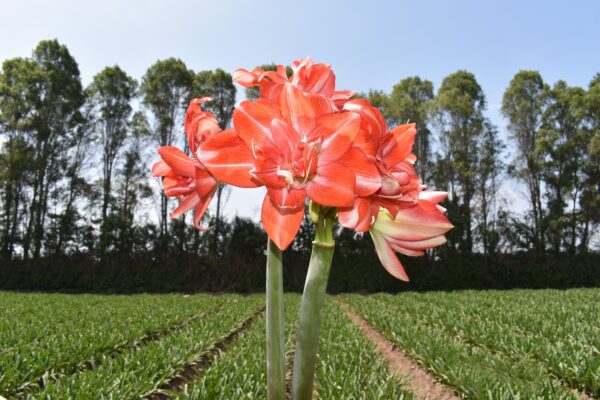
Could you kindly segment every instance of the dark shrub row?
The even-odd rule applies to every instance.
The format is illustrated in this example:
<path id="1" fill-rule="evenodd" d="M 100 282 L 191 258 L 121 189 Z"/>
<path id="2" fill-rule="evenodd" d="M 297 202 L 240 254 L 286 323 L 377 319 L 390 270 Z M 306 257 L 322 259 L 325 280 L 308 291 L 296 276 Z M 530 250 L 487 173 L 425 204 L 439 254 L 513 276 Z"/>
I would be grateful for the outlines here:
<path id="1" fill-rule="evenodd" d="M 264 290 L 264 256 L 247 257 L 237 256 L 227 257 L 221 260 L 193 256 L 179 255 L 161 260 L 140 256 L 113 256 L 103 263 L 86 256 L 46 259 L 28 263 L 21 262 L 3 263 L 0 267 L 0 290 L 11 290 L 127 293 L 148 292 L 197 292 L 201 291 L 222 292 L 250 292 Z M 329 292 L 395 292 L 409 290 L 419 291 L 436 290 L 540 288 L 600 287 L 600 255 L 594 254 L 570 257 L 565 255 L 539 258 L 528 255 L 506 255 L 493 258 L 476 255 L 467 258 L 457 257 L 440 260 L 421 258 L 403 258 L 412 282 L 405 283 L 392 278 L 383 268 L 374 255 L 362 255 L 344 256 L 337 254 L 334 258 L 329 286 Z M 286 291 L 302 291 L 308 260 L 308 256 L 287 251 L 284 257 L 284 276 Z"/>

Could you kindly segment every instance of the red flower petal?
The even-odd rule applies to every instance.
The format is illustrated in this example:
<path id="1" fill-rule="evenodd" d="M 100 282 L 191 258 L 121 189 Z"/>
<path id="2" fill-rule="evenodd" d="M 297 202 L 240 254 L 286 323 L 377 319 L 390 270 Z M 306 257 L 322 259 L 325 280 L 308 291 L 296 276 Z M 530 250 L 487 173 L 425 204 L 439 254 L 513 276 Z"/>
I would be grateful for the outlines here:
<path id="1" fill-rule="evenodd" d="M 280 96 L 280 106 L 281 112 L 284 118 L 291 123 L 292 127 L 299 133 L 301 137 L 307 136 L 313 129 L 315 127 L 316 119 L 315 111 L 311 103 L 306 97 L 303 92 L 291 84 L 287 83 L 283 85 L 283 86 Z"/>
<path id="2" fill-rule="evenodd" d="M 272 188 L 267 189 L 268 193 L 272 200 L 275 205 L 280 208 L 291 208 L 296 209 L 304 206 L 305 201 L 306 197 L 306 190 L 302 189 L 291 189 L 287 188 L 276 189 Z"/>
<path id="3" fill-rule="evenodd" d="M 217 182 L 213 175 L 209 171 L 204 168 L 197 168 L 196 171 L 195 180 L 196 192 L 202 197 L 208 196 L 209 193 L 217 186 Z"/>
<path id="4" fill-rule="evenodd" d="M 388 236 L 384 235 L 386 239 L 389 243 L 406 249 L 417 250 L 423 250 L 437 247 L 446 244 L 447 240 L 444 235 L 437 236 L 429 239 L 417 241 L 409 241 L 397 240 Z"/>
<path id="5" fill-rule="evenodd" d="M 322 116 L 319 120 L 315 130 L 311 133 L 309 140 L 315 140 L 320 136 L 323 141 L 319 155 L 319 165 L 328 163 L 338 159 L 348 150 L 359 131 L 360 123 L 360 117 L 354 113 L 333 113 Z"/>
<path id="6" fill-rule="evenodd" d="M 170 217 L 172 218 L 176 218 L 180 215 L 190 210 L 196 206 L 200 201 L 200 196 L 196 192 L 192 192 L 192 193 L 184 197 L 180 204 L 172 213 Z"/>
<path id="7" fill-rule="evenodd" d="M 189 156 L 179 149 L 175 147 L 171 146 L 164 146 L 158 148 L 158 152 L 165 162 L 173 171 L 177 175 L 188 177 L 193 177 L 195 174 L 195 168 L 193 160 Z"/>
<path id="8" fill-rule="evenodd" d="M 336 207 L 348 207 L 354 204 L 356 178 L 353 172 L 341 164 L 336 162 L 317 167 L 317 172 L 313 179 L 310 180 L 306 188 L 308 196 L 314 201 L 320 205 Z"/>
<path id="9" fill-rule="evenodd" d="M 439 191 L 423 191 L 419 192 L 419 199 L 422 200 L 427 200 L 435 204 L 437 204 L 442 201 L 446 198 L 448 194 L 447 192 Z"/>
<path id="10" fill-rule="evenodd" d="M 239 68 L 234 72 L 232 77 L 233 81 L 237 83 L 246 88 L 258 85 L 259 83 L 258 78 L 265 72 L 261 69 L 257 68 L 250 72 L 243 68 Z"/>
<path id="11" fill-rule="evenodd" d="M 207 196 L 202 198 L 196 207 L 194 212 L 193 223 L 197 230 L 206 230 L 206 228 L 201 227 L 200 224 L 201 220 L 207 209 L 217 189 L 215 185 L 215 187 Z"/>
<path id="12" fill-rule="evenodd" d="M 384 162 L 390 167 L 394 166 L 404 161 L 411 153 L 416 133 L 415 124 L 402 124 L 393 129 L 386 137 L 386 139 L 382 147 L 382 153 L 384 158 Z"/>
<path id="13" fill-rule="evenodd" d="M 273 146 L 273 138 L 271 132 L 271 120 L 281 117 L 270 101 L 264 99 L 260 99 L 255 102 L 244 101 L 236 108 L 233 114 L 233 124 L 238 135 L 246 144 L 248 148 L 260 148 L 258 149 L 268 148 Z"/>
<path id="14" fill-rule="evenodd" d="M 340 208 L 338 214 L 339 221 L 342 226 L 356 230 L 358 232 L 365 232 L 369 230 L 378 212 L 379 208 L 377 205 L 371 203 L 369 199 L 361 197 L 357 197 L 352 208 Z"/>
<path id="15" fill-rule="evenodd" d="M 379 171 L 374 162 L 368 159 L 366 155 L 358 148 L 352 146 L 339 161 L 345 166 L 353 171 L 356 177 L 356 196 L 366 197 L 376 192 L 381 186 L 381 179 Z"/>
<path id="16" fill-rule="evenodd" d="M 161 159 L 154 164 L 153 163 L 152 170 L 152 174 L 155 176 L 165 176 L 171 173 L 171 169 L 165 161 Z"/>
<path id="17" fill-rule="evenodd" d="M 299 208 L 279 208 L 267 193 L 263 202 L 261 219 L 263 226 L 269 237 L 277 246 L 280 250 L 285 250 L 294 239 L 300 227 L 304 214 L 304 203 Z"/>
<path id="18" fill-rule="evenodd" d="M 330 97 L 333 95 L 335 87 L 335 75 L 331 69 L 331 66 L 326 64 L 315 64 L 307 68 L 307 75 L 305 80 L 299 82 L 299 86 L 304 90 L 308 92 L 317 93 Z"/>
<path id="19" fill-rule="evenodd" d="M 414 241 L 426 240 L 444 234 L 453 227 L 441 211 L 432 203 L 425 200 L 421 200 L 416 205 L 400 205 L 399 209 L 394 220 L 381 214 L 380 214 L 375 224 L 374 228 L 383 234 L 397 240 Z"/>
<path id="20" fill-rule="evenodd" d="M 326 97 L 321 94 L 305 93 L 305 95 L 314 110 L 316 119 L 317 118 L 325 114 L 332 113 L 336 111 L 335 107 L 331 100 L 327 97 Z"/>
<path id="21" fill-rule="evenodd" d="M 254 158 L 251 149 L 246 146 L 233 130 L 228 130 L 220 133 L 206 140 L 199 148 L 197 154 L 198 158 L 215 178 L 219 181 L 228 184 L 240 187 L 251 188 L 260 186 L 255 181 L 249 173 L 253 166 Z"/>
<path id="22" fill-rule="evenodd" d="M 387 243 L 382 235 L 373 230 L 370 231 L 376 250 L 377 254 L 384 268 L 393 276 L 404 281 L 409 281 L 409 278 L 394 251 Z"/>

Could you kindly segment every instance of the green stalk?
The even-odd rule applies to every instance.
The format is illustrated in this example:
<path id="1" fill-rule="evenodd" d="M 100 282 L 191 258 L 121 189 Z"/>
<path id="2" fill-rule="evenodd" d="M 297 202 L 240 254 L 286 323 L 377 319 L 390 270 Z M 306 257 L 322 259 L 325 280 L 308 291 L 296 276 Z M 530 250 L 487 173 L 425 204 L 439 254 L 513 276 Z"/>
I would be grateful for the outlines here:
<path id="1" fill-rule="evenodd" d="M 269 239 L 267 249 L 266 299 L 266 325 L 267 347 L 267 388 L 269 400 L 284 400 L 286 395 L 285 386 L 285 347 L 284 324 L 283 286 L 282 267 L 282 257 L 281 250 Z"/>
<path id="2" fill-rule="evenodd" d="M 311 205 L 311 216 L 315 222 L 316 233 L 302 299 L 295 351 L 293 374 L 292 396 L 293 400 L 308 400 L 312 399 L 314 375 L 317 351 L 324 301 L 325 301 L 328 278 L 334 251 L 333 226 L 336 210 L 322 207 L 314 207 L 318 210 L 313 214 L 314 209 Z"/>

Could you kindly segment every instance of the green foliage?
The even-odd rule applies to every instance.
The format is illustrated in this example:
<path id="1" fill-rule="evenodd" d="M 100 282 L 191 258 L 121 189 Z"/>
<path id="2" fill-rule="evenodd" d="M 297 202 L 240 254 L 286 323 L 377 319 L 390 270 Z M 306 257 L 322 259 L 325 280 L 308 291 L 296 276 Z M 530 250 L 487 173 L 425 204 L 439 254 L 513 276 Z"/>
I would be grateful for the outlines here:
<path id="1" fill-rule="evenodd" d="M 423 183 L 428 183 L 431 179 L 431 169 L 432 133 L 430 129 L 431 121 L 431 109 L 434 98 L 434 93 L 432 81 L 424 80 L 417 76 L 413 76 L 402 80 L 394 86 L 388 100 L 385 110 L 385 115 L 388 121 L 392 120 L 392 125 L 410 122 L 416 124 L 418 134 L 417 134 L 413 148 L 413 152 L 417 157 L 417 161 L 415 167 Z"/>
<path id="2" fill-rule="evenodd" d="M 436 174 L 435 179 L 437 189 L 447 189 L 449 193 L 448 214 L 455 227 L 448 235 L 449 239 L 449 246 L 457 249 L 464 254 L 470 254 L 473 250 L 473 236 L 472 232 L 473 216 L 472 204 L 475 194 L 478 171 L 477 167 L 480 155 L 481 137 L 486 126 L 486 120 L 483 115 L 486 104 L 485 96 L 480 86 L 472 73 L 465 71 L 458 71 L 445 77 L 435 99 L 434 110 L 440 130 L 440 138 L 441 150 L 437 157 L 438 170 L 441 174 Z"/>
<path id="3" fill-rule="evenodd" d="M 329 399 L 412 399 L 413 396 L 400 381 L 397 376 L 390 376 L 387 364 L 373 344 L 339 307 L 328 300 L 325 304 L 323 321 L 320 335 L 315 376 L 315 388 L 319 398 Z"/>
<path id="4" fill-rule="evenodd" d="M 182 324 L 189 320 L 201 310 L 214 308 L 223 301 L 213 297 L 203 296 L 185 299 L 180 296 L 166 296 L 157 304 L 153 297 L 144 295 L 128 298 L 123 296 L 107 297 L 88 295 L 81 297 L 62 295 L 25 295 L 16 297 L 13 293 L 2 294 L 3 309 L 8 310 L 0 324 L 3 328 L 0 367 L 3 373 L 0 377 L 0 387 L 10 391 L 35 385 L 36 381 L 45 373 L 60 375 L 73 373 L 85 363 L 100 364 L 105 357 L 122 350 L 127 351 L 143 342 L 147 338 L 173 326 Z M 28 320 L 21 319 L 22 315 L 29 315 Z"/>
<path id="5" fill-rule="evenodd" d="M 145 345 L 127 350 L 112 358 L 106 358 L 93 369 L 62 377 L 47 384 L 40 393 L 32 394 L 31 398 L 49 399 L 54 398 L 82 398 L 93 392 L 99 398 L 113 397 L 118 398 L 131 398 L 145 396 L 168 381 L 170 377 L 180 372 L 192 361 L 208 351 L 213 345 L 221 340 L 256 311 L 264 301 L 260 295 L 243 299 L 230 296 L 226 301 L 225 305 L 194 320 L 188 324 L 184 324 L 163 338 L 149 342 Z M 198 313 L 205 311 L 204 307 L 195 309 Z"/>
<path id="6" fill-rule="evenodd" d="M 213 99 L 209 102 L 205 103 L 203 107 L 208 111 L 214 114 L 222 129 L 228 128 L 230 124 L 235 104 L 236 89 L 234 85 L 230 74 L 219 68 L 213 71 L 202 71 L 196 74 L 193 81 L 193 97 L 203 97 L 207 96 Z"/>
<path id="7" fill-rule="evenodd" d="M 599 295 L 596 289 L 571 291 L 563 293 L 541 291 L 533 292 L 470 292 L 415 294 L 404 294 L 399 296 L 379 295 L 368 298 L 351 295 L 343 297 L 370 323 L 410 356 L 459 393 L 470 398 L 578 398 L 570 391 L 568 386 L 583 388 L 594 394 L 598 389 L 594 386 L 587 386 L 587 382 L 597 385 L 598 367 L 593 355 L 599 346 L 584 335 L 565 338 L 561 346 L 537 330 L 541 327 L 555 327 L 567 321 L 585 329 L 592 329 L 594 316 L 590 301 Z M 572 376 L 578 376 L 579 382 L 572 381 Z M 554 369 L 559 367 L 567 376 Z"/>
<path id="8" fill-rule="evenodd" d="M 160 60 L 148 68 L 142 80 L 140 92 L 144 106 L 151 112 L 155 120 L 154 137 L 158 145 L 164 146 L 171 145 L 174 139 L 174 134 L 180 121 L 180 117 L 188 104 L 194 75 L 180 59 L 169 58 L 164 60 Z"/>
<path id="9" fill-rule="evenodd" d="M 209 351 L 264 307 L 264 295 L 159 295 L 117 296 L 6 293 L 0 293 L 0 306 L 5 312 L 0 317 L 0 383 L 3 395 L 16 395 L 28 399 L 79 398 L 138 398 L 154 393 L 165 393 L 177 399 L 247 399 L 264 398 L 266 391 L 264 318 L 261 314 L 217 355 Z M 596 396 L 600 395 L 596 306 L 600 298 L 599 289 L 573 289 L 565 291 L 549 290 L 469 291 L 363 295 L 345 294 L 339 297 L 396 346 L 460 395 L 472 398 L 514 399 L 519 398 L 577 399 L 574 389 Z M 374 345 L 334 302 L 326 300 L 318 352 L 315 390 L 320 398 L 394 399 L 413 398 L 398 378 L 389 374 L 386 363 Z M 285 299 L 288 364 L 292 357 L 300 298 L 295 294 L 286 294 Z M 176 393 L 161 387 L 199 359 L 205 360 L 200 374 Z M 42 374 L 44 387 L 38 381 Z"/>
<path id="10" fill-rule="evenodd" d="M 537 146 L 538 152 L 543 156 L 542 167 L 542 176 L 547 187 L 546 194 L 549 213 L 546 219 L 548 239 L 554 252 L 558 253 L 564 245 L 572 255 L 575 251 L 577 232 L 577 204 L 579 197 L 582 162 L 588 146 L 588 140 L 584 123 L 586 107 L 585 98 L 586 93 L 584 89 L 568 87 L 564 81 L 558 81 L 550 91 L 550 103 L 543 116 L 542 128 Z M 570 199 L 574 202 L 571 217 L 567 216 L 565 210 Z M 570 230 L 570 234 L 564 235 Z"/>

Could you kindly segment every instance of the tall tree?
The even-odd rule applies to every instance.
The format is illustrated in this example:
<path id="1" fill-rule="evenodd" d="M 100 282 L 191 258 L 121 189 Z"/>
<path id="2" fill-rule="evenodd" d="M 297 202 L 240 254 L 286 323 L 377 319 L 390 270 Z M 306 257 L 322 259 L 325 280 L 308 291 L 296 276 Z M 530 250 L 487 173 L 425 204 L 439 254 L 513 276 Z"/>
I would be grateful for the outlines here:
<path id="1" fill-rule="evenodd" d="M 165 60 L 161 60 L 149 67 L 144 76 L 140 88 L 143 104 L 153 117 L 154 123 L 151 131 L 157 146 L 169 146 L 173 144 L 175 132 L 181 125 L 181 117 L 190 99 L 190 92 L 194 75 L 192 71 L 188 69 L 182 60 L 170 58 Z M 168 206 L 167 197 L 160 195 L 160 236 L 164 239 L 167 233 L 168 225 L 167 220 Z"/>
<path id="2" fill-rule="evenodd" d="M 578 208 L 581 185 L 580 181 L 583 157 L 587 149 L 584 125 L 585 109 L 585 90 L 579 87 L 570 87 L 563 81 L 558 81 L 549 92 L 549 103 L 543 116 L 539 150 L 543 157 L 542 166 L 542 173 L 547 189 L 546 197 L 549 212 L 547 218 L 548 232 L 551 246 L 554 253 L 559 253 L 563 245 L 571 254 L 575 252 L 577 233 Z M 566 215 L 568 202 L 572 202 L 570 215 Z"/>
<path id="3" fill-rule="evenodd" d="M 204 108 L 208 111 L 214 114 L 222 129 L 228 128 L 231 121 L 235 104 L 236 89 L 234 85 L 230 74 L 221 69 L 217 69 L 213 71 L 201 71 L 195 76 L 193 84 L 193 93 L 199 97 L 209 96 L 212 100 L 204 104 Z M 224 191 L 227 190 L 225 185 L 219 185 L 216 194 L 216 208 L 214 232 L 213 251 L 217 251 L 216 247 L 219 240 L 222 202 Z"/>
<path id="4" fill-rule="evenodd" d="M 481 134 L 485 130 L 483 112 L 486 105 L 485 95 L 472 73 L 465 71 L 458 71 L 444 78 L 435 100 L 435 110 L 440 130 L 441 156 L 438 164 L 447 170 L 445 182 L 439 182 L 447 187 L 450 194 L 450 206 L 455 209 L 449 211 L 455 218 L 457 229 L 448 237 L 456 243 L 464 255 L 471 253 L 473 248 L 472 217 L 473 206 L 472 202 L 476 191 L 476 178 Z"/>
<path id="5" fill-rule="evenodd" d="M 581 218 L 581 226 L 579 247 L 579 251 L 583 253 L 588 250 L 589 242 L 600 222 L 600 73 L 597 73 L 594 78 L 590 83 L 586 98 L 586 118 L 588 123 L 587 134 L 587 148 L 583 155 L 582 175 L 581 184 L 582 190 L 580 198 Z"/>
<path id="6" fill-rule="evenodd" d="M 86 88 L 87 100 L 92 126 L 100 146 L 102 161 L 102 187 L 101 232 L 100 251 L 103 252 L 106 244 L 106 229 L 105 222 L 107 218 L 109 205 L 111 201 L 112 189 L 113 169 L 119 153 L 123 146 L 130 131 L 132 107 L 131 103 L 134 98 L 137 84 L 135 80 L 129 76 L 118 66 L 112 66 L 104 69 L 94 77 L 91 84 Z"/>
<path id="7" fill-rule="evenodd" d="M 543 116 L 548 104 L 548 94 L 549 90 L 538 71 L 520 71 L 513 78 L 503 95 L 502 112 L 509 122 L 508 127 L 512 139 L 516 144 L 516 154 L 510 169 L 515 177 L 527 185 L 532 212 L 533 228 L 533 245 L 538 253 L 542 253 L 545 247 L 543 218 L 544 219 L 542 186 L 541 155 L 538 149 L 538 145 Z"/>
<path id="8" fill-rule="evenodd" d="M 149 132 L 147 128 L 146 121 L 142 114 L 136 113 L 133 117 L 131 122 L 133 129 L 128 139 L 128 145 L 124 153 L 116 176 L 117 180 L 115 208 L 112 212 L 109 219 L 115 221 L 113 238 L 115 251 L 128 255 L 134 247 L 137 237 L 136 230 L 141 228 L 135 224 L 135 216 L 139 209 L 143 199 L 151 196 L 151 189 L 146 181 L 147 173 L 147 167 L 143 161 L 142 154 L 144 140 Z"/>
<path id="9" fill-rule="evenodd" d="M 51 244 L 55 255 L 63 254 L 68 243 L 74 244 L 77 240 L 78 224 L 82 218 L 77 206 L 77 200 L 83 196 L 89 198 L 94 189 L 84 177 L 84 169 L 88 166 L 91 153 L 90 149 L 91 139 L 87 122 L 82 120 L 80 125 L 69 138 L 65 152 L 66 157 L 61 160 L 61 167 L 66 182 L 62 185 L 58 185 L 53 189 L 52 200 L 60 206 L 59 211 L 49 216 L 56 222 L 51 237 L 46 240 L 47 244 Z M 91 225 L 91 220 L 86 222 Z"/>
<path id="10" fill-rule="evenodd" d="M 396 124 L 410 122 L 416 124 L 417 130 L 413 151 L 417 155 L 417 160 L 415 166 L 423 182 L 427 183 L 430 179 L 431 147 L 430 114 L 430 109 L 434 99 L 433 85 L 431 81 L 423 80 L 419 76 L 414 76 L 402 80 L 394 86 L 385 109 L 385 114 L 388 119 L 392 119 Z"/>
<path id="11" fill-rule="evenodd" d="M 28 257 L 32 248 L 34 258 L 40 257 L 45 231 L 45 222 L 48 211 L 48 199 L 51 187 L 61 178 L 60 160 L 65 157 L 65 149 L 81 120 L 79 111 L 83 101 L 83 94 L 78 66 L 66 47 L 55 40 L 47 40 L 39 43 L 32 55 L 32 61 L 39 67 L 34 69 L 40 76 L 35 82 L 40 85 L 37 89 L 39 97 L 35 102 L 29 102 L 28 112 L 31 116 L 31 140 L 35 153 L 32 163 L 34 167 L 34 174 L 29 216 L 23 244 L 24 257 Z"/>
<path id="12" fill-rule="evenodd" d="M 213 71 L 208 70 L 197 73 L 194 78 L 193 83 L 193 93 L 199 96 L 207 96 L 213 99 L 203 105 L 206 110 L 214 114 L 222 129 L 226 129 L 230 124 L 235 104 L 236 89 L 233 83 L 231 75 L 222 69 L 217 69 Z"/>
<path id="13" fill-rule="evenodd" d="M 24 206 L 27 200 L 27 189 L 31 182 L 34 169 L 31 161 L 34 157 L 34 150 L 29 137 L 33 129 L 34 116 L 32 110 L 40 97 L 40 91 L 43 86 L 43 72 L 38 64 L 31 59 L 15 58 L 4 61 L 0 75 L 0 133 L 2 137 L 2 152 L 0 156 L 0 183 L 3 197 L 1 251 L 3 257 L 9 259 L 13 256 L 14 248 L 21 233 L 22 212 L 27 212 Z"/>
<path id="14" fill-rule="evenodd" d="M 477 229 L 481 242 L 484 254 L 493 255 L 498 249 L 500 239 L 496 224 L 498 211 L 497 206 L 497 198 L 503 173 L 504 165 L 501 157 L 504 150 L 505 146 L 498 136 L 497 128 L 492 124 L 486 120 L 484 124 L 484 129 L 481 140 L 480 150 L 480 154 L 478 158 L 477 177 L 477 216 L 478 224 Z"/>

